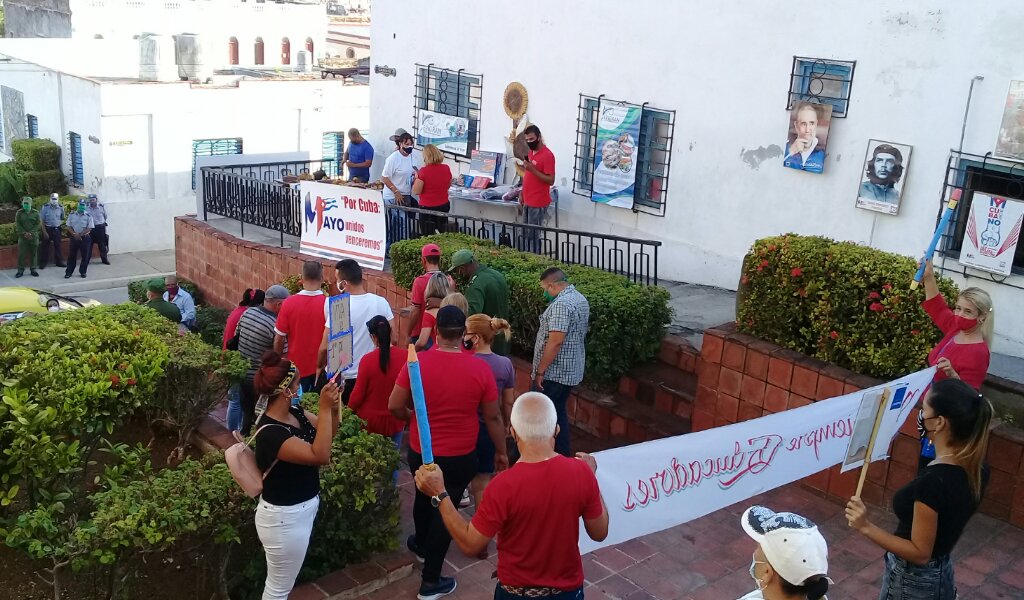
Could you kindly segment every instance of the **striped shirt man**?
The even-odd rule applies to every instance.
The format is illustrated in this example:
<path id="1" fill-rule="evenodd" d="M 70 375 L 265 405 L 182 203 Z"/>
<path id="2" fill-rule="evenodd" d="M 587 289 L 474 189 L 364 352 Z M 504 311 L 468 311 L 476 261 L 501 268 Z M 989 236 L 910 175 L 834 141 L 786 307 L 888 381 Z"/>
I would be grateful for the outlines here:
<path id="1" fill-rule="evenodd" d="M 250 367 L 246 373 L 246 380 L 251 382 L 261 363 L 262 356 L 267 350 L 272 350 L 275 336 L 275 327 L 277 315 L 263 306 L 255 306 L 245 311 L 239 320 L 236 331 L 238 338 L 238 350 L 244 357 L 250 361 Z"/>

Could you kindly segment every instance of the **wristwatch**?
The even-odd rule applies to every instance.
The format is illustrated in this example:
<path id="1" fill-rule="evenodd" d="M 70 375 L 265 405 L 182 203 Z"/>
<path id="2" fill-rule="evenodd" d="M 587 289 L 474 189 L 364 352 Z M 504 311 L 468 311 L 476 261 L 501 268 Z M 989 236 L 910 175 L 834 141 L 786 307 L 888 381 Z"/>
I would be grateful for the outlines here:
<path id="1" fill-rule="evenodd" d="M 431 497 L 431 503 L 434 508 L 438 508 L 440 504 L 444 499 L 449 497 L 448 491 L 443 491 L 439 494 Z"/>

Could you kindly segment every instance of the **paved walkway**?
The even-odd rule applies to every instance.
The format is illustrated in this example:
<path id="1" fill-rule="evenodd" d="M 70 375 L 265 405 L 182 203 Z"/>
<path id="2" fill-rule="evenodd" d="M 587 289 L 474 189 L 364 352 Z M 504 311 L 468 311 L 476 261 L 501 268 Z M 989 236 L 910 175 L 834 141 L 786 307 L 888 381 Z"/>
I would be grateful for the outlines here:
<path id="1" fill-rule="evenodd" d="M 25 286 L 64 295 L 88 295 L 89 291 L 126 287 L 129 282 L 139 279 L 162 276 L 175 272 L 175 258 L 173 250 L 116 254 L 109 255 L 111 265 L 105 265 L 97 258 L 91 261 L 85 278 L 80 278 L 77 270 L 69 280 L 64 278 L 65 269 L 52 265 L 39 271 L 40 277 L 32 277 L 27 273 L 21 278 L 14 278 L 16 269 L 12 269 L 0 271 L 0 286 Z M 103 298 L 95 298 L 106 303 Z"/>
<path id="2" fill-rule="evenodd" d="M 828 596 L 834 600 L 877 598 L 883 566 L 880 550 L 848 527 L 840 504 L 820 497 L 794 484 L 676 527 L 583 556 L 587 599 L 735 600 L 755 588 L 747 570 L 756 544 L 742 532 L 738 516 L 751 504 L 760 503 L 776 510 L 788 510 L 802 514 L 817 522 L 830 546 L 830 576 L 835 582 Z M 981 514 L 974 516 L 954 553 L 957 585 L 962 599 L 1024 599 L 1024 531 Z M 455 575 L 459 588 L 447 598 L 454 600 L 484 600 L 493 598 L 496 558 L 493 542 L 488 560 L 468 559 L 453 545 L 448 554 L 444 575 Z M 389 600 L 415 597 L 420 580 L 418 570 L 411 576 L 363 597 L 369 600 Z M 403 541 L 412 529 L 411 508 L 414 487 L 409 472 L 402 472 L 401 481 Z M 877 524 L 891 530 L 896 522 L 893 515 L 876 510 L 872 516 Z"/>

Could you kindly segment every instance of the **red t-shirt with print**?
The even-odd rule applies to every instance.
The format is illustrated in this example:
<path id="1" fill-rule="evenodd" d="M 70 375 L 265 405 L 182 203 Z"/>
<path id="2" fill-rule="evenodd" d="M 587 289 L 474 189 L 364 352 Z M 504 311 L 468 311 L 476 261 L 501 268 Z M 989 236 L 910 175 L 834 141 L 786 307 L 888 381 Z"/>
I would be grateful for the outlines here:
<path id="1" fill-rule="evenodd" d="M 583 586 L 584 574 L 578 544 L 580 518 L 588 520 L 599 518 L 603 511 L 597 480 L 589 466 L 580 460 L 559 455 L 542 462 L 532 463 L 518 462 L 508 470 L 497 475 L 488 486 L 482 502 L 472 519 L 472 524 L 483 536 L 497 537 L 498 559 L 498 580 L 504 585 L 550 587 L 562 590 L 573 590 Z"/>
<path id="2" fill-rule="evenodd" d="M 287 336 L 288 359 L 295 365 L 300 377 L 304 377 L 316 374 L 318 367 L 318 355 L 325 329 L 324 306 L 327 297 L 320 290 L 313 292 L 303 290 L 296 294 L 292 295 L 283 302 L 274 328 L 277 334 Z"/>
<path id="3" fill-rule="evenodd" d="M 479 428 L 478 412 L 483 403 L 498 401 L 498 393 L 494 377 L 488 364 L 469 353 L 441 351 L 436 347 L 418 354 L 422 382 L 432 441 L 432 449 L 435 456 L 453 457 L 466 455 L 475 451 Z M 418 424 L 415 415 L 410 424 L 410 446 L 413 451 L 421 453 Z M 396 385 L 407 390 L 411 389 L 407 363 L 399 374 Z"/>
<path id="4" fill-rule="evenodd" d="M 550 194 L 550 185 L 543 182 L 529 171 L 524 170 L 522 196 L 524 204 L 529 207 L 542 208 L 549 206 L 551 201 Z M 555 175 L 555 156 L 546 146 L 536 151 L 529 151 L 528 160 L 541 172 L 547 175 Z"/>

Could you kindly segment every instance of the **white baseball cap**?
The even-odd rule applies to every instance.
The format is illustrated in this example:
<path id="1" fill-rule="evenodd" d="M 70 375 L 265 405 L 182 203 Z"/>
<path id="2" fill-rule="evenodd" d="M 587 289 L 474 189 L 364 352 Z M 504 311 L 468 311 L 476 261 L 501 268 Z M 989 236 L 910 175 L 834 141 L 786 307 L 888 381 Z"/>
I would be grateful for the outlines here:
<path id="1" fill-rule="evenodd" d="M 741 518 L 741 524 L 745 532 L 760 545 L 769 563 L 782 578 L 794 585 L 803 585 L 809 577 L 827 575 L 828 567 L 826 542 L 815 524 L 805 517 L 794 513 L 786 512 L 777 513 L 763 506 L 752 506 L 745 511 Z"/>

